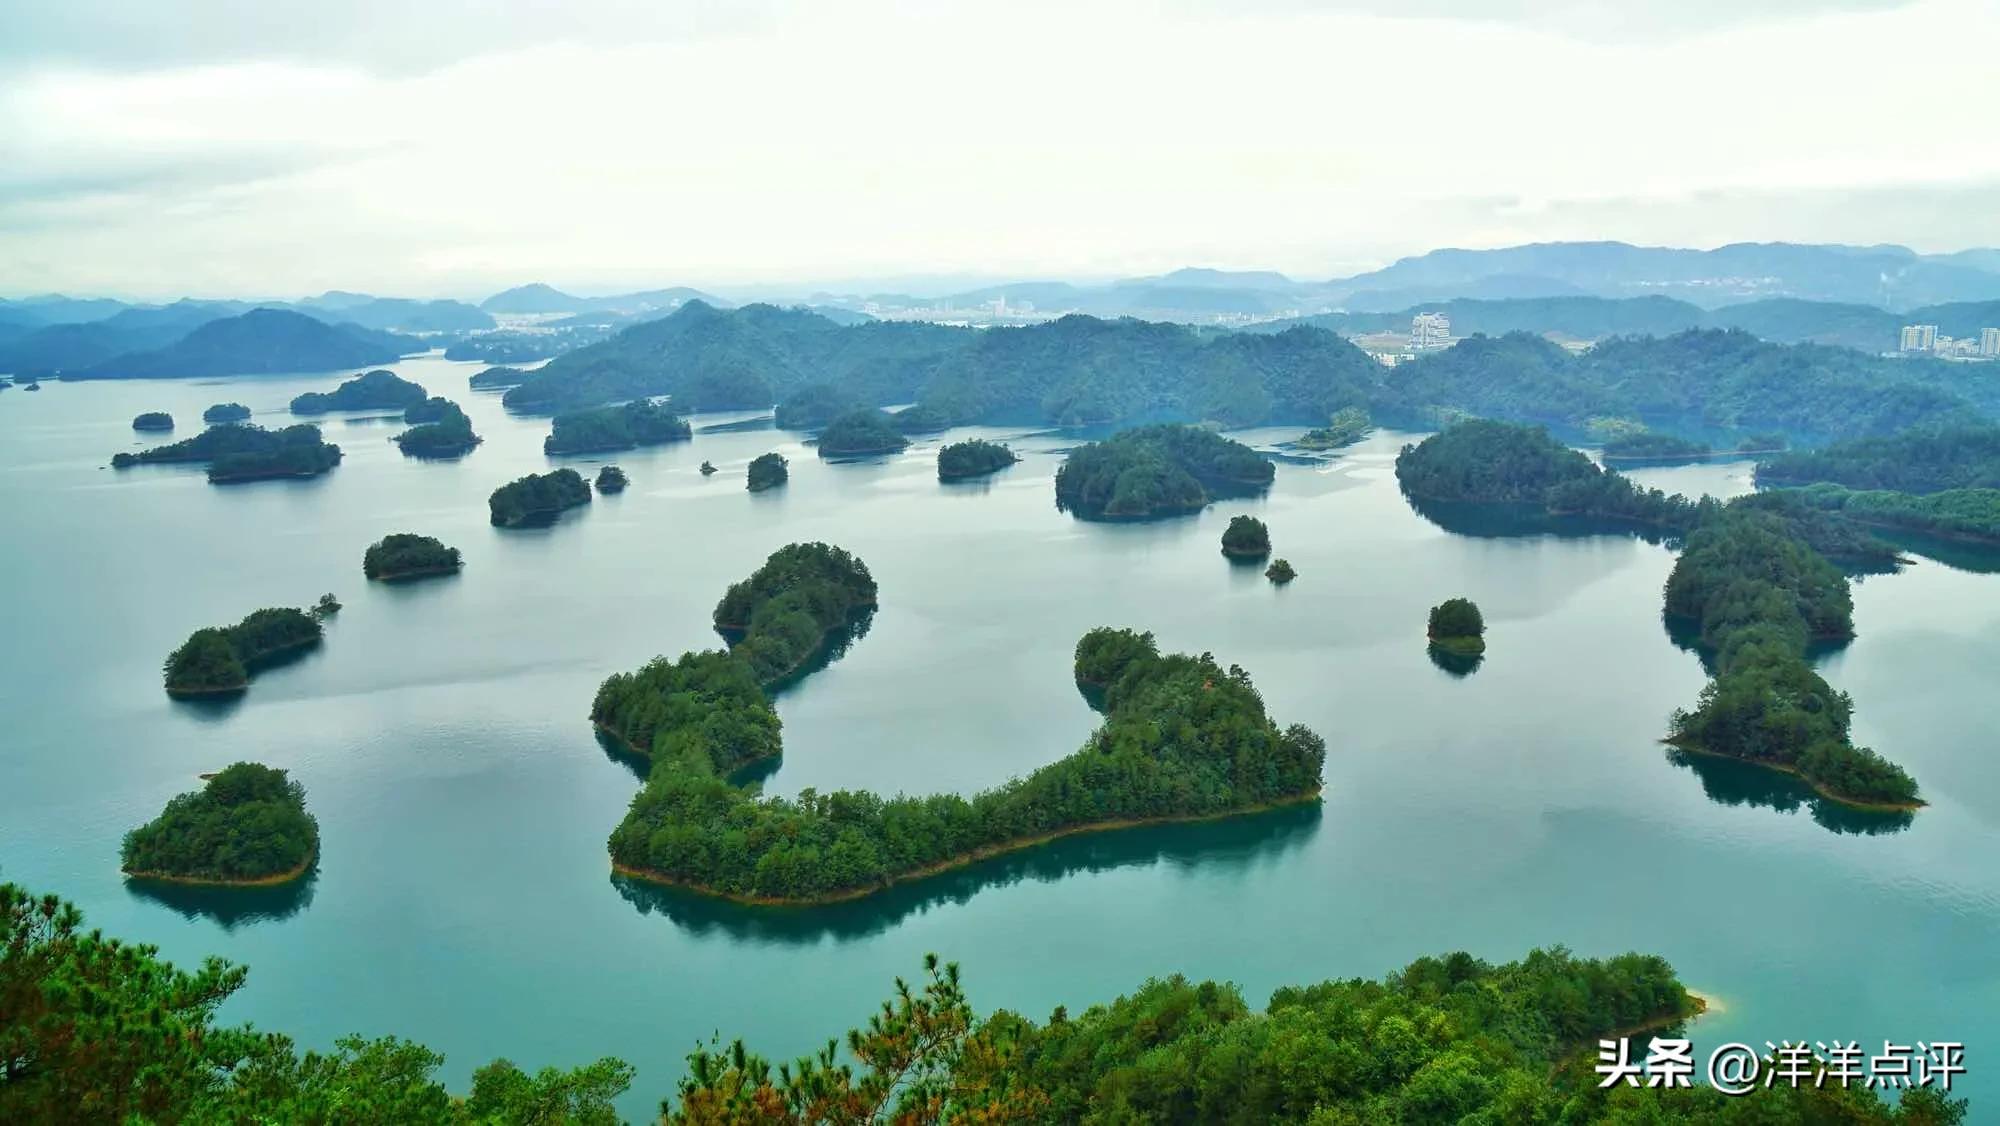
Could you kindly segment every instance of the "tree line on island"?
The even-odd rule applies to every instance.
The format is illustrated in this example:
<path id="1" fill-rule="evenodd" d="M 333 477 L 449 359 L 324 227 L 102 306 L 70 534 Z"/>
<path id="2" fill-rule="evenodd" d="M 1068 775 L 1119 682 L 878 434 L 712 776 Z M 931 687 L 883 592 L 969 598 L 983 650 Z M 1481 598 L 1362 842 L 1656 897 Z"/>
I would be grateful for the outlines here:
<path id="1" fill-rule="evenodd" d="M 1058 508 L 1089 520 L 1143 519 L 1197 512 L 1215 498 L 1257 494 L 1268 487 L 1276 475 L 1273 465 L 1248 447 L 1202 427 L 1162 424 L 1124 430 L 1105 440 L 1076 447 L 1058 469 L 1054 482 Z"/>
<path id="2" fill-rule="evenodd" d="M 394 440 L 404 454 L 419 458 L 440 459 L 462 456 L 483 441 L 473 430 L 469 418 L 456 403 L 441 397 L 431 397 L 409 405 L 403 412 L 403 420 L 410 428 L 395 436 Z"/>
<path id="3" fill-rule="evenodd" d="M 687 440 L 693 436 L 690 424 L 667 407 L 650 399 L 636 399 L 624 404 L 563 413 L 552 418 L 551 434 L 544 440 L 544 453 L 551 456 L 599 452 L 612 452 Z"/>
<path id="4" fill-rule="evenodd" d="M 363 562 L 364 576 L 370 580 L 390 582 L 434 575 L 455 574 L 462 568 L 460 549 L 450 547 L 433 537 L 412 533 L 394 533 L 386 536 L 366 549 Z"/>
<path id="5" fill-rule="evenodd" d="M 1281 987 L 1257 1010 L 1235 985 L 1168 976 L 1086 1009 L 1058 1006 L 1041 1022 L 1005 1009 L 978 1014 L 957 966 L 927 955 L 915 983 L 896 982 L 888 999 L 860 1025 L 803 1058 L 778 1066 L 740 1041 L 695 1046 L 677 1090 L 659 1106 L 668 1126 L 790 1126 L 887 1121 L 909 1124 L 1215 1121 L 1602 1123 L 1612 1126 L 1712 1126 L 1749 1121 L 1774 1126 L 1959 1126 L 1969 1105 L 1932 1086 L 1911 1087 L 1892 1103 L 1863 1083 L 1775 1083 L 1732 1098 L 1710 1087 L 1601 1086 L 1590 1065 L 1596 1041 L 1644 1030 L 1678 1036 L 1703 1006 L 1662 958 L 1634 953 L 1593 960 L 1554 947 L 1499 966 L 1462 953 L 1421 958 L 1379 980 L 1355 978 Z M 24 1122 L 274 1122 L 612 1126 L 635 1070 L 614 1056 L 572 1069 L 528 1070 L 501 1058 L 472 1070 L 469 1091 L 455 1095 L 436 1076 L 445 1058 L 413 1040 L 345 1036 L 329 1051 L 303 1051 L 287 1036 L 217 1022 L 218 1011 L 247 981 L 247 969 L 213 957 L 190 971 L 161 958 L 157 948 L 88 930 L 74 905 L 0 883 L 0 1042 L 9 1046 L 0 1119 Z"/>
<path id="6" fill-rule="evenodd" d="M 323 441 L 319 427 L 304 423 L 273 431 L 251 424 L 221 424 L 189 438 L 136 453 L 121 452 L 113 456 L 111 465 L 118 470 L 144 464 L 206 463 L 208 481 L 219 484 L 288 477 L 308 477 L 326 473 L 338 465 L 343 455 L 339 446 Z"/>
<path id="7" fill-rule="evenodd" d="M 1617 472 L 1604 470 L 1537 427 L 1478 420 L 1462 423 L 1405 448 L 1395 463 L 1400 484 L 1414 500 L 1511 505 L 1565 515 L 1620 521 L 1659 528 L 1686 540 L 1666 588 L 1663 616 L 1695 630 L 1716 671 L 1694 710 L 1675 713 L 1671 742 L 1797 773 L 1827 797 L 1853 804 L 1907 808 L 1918 804 L 1915 782 L 1897 766 L 1849 740 L 1850 702 L 1815 673 L 1806 658 L 1809 643 L 1853 636 L 1847 579 L 1828 557 L 1861 567 L 1894 568 L 1897 554 L 1858 526 L 1801 501 L 1788 490 L 1742 497 L 1725 504 L 1705 496 L 1698 502 L 1639 488 Z"/>
<path id="8" fill-rule="evenodd" d="M 164 661 L 163 673 L 167 693 L 180 698 L 243 692 L 255 672 L 285 656 L 318 644 L 323 636 L 322 621 L 341 607 L 330 593 L 310 609 L 267 608 L 254 611 L 233 626 L 198 629 Z"/>
<path id="9" fill-rule="evenodd" d="M 607 679 L 592 710 L 595 721 L 653 759 L 647 782 L 611 839 L 609 848 L 618 871 L 744 901 L 815 902 L 857 896 L 909 879 L 1067 833 L 1154 821 L 1222 816 L 1310 798 L 1318 791 L 1325 744 L 1300 725 L 1282 731 L 1268 719 L 1246 673 L 1217 665 L 1211 657 L 1161 656 L 1150 635 L 1107 629 L 1093 631 L 1078 643 L 1075 670 L 1081 682 L 1100 691 L 1106 722 L 1081 750 L 1031 774 L 975 796 L 882 797 L 858 791 L 806 792 L 794 800 L 762 797 L 729 781 L 731 771 L 779 752 L 778 721 L 759 685 L 784 677 L 863 600 L 873 601 L 873 583 L 857 560 L 825 545 L 795 545 L 780 552 L 751 580 L 733 587 L 716 610 L 719 626 L 750 620 L 753 627 L 731 655 L 689 655 Z M 778 659 L 754 651 L 765 629 L 786 641 Z"/>
<path id="10" fill-rule="evenodd" d="M 572 468 L 562 468 L 543 474 L 528 474 L 496 489 L 489 497 L 490 523 L 495 526 L 509 528 L 540 525 L 552 522 L 563 510 L 591 503 L 590 484 Z"/>
<path id="11" fill-rule="evenodd" d="M 988 475 L 1017 463 L 1021 458 L 1008 445 L 978 438 L 943 445 L 938 452 L 937 471 L 940 481 L 962 480 Z"/>
<path id="12" fill-rule="evenodd" d="M 1578 437 L 1604 429 L 1727 437 L 1733 449 L 1751 438 L 1809 441 L 1888 433 L 1917 424 L 1946 424 L 2000 412 L 2000 384 L 1970 379 L 1943 361 L 1887 359 L 1831 346 L 1770 344 L 1740 331 L 1695 330 L 1664 337 L 1617 337 L 1578 355 L 1528 333 L 1470 339 L 1389 370 L 1331 331 L 1299 325 L 1278 333 L 1232 333 L 1168 324 L 1073 315 L 1035 326 L 985 332 L 903 321 L 842 326 L 810 312 L 756 305 L 725 311 L 692 300 L 670 316 L 631 326 L 606 340 L 560 356 L 507 390 L 506 404 L 518 412 L 551 413 L 644 396 L 671 395 L 684 410 L 779 409 L 780 427 L 811 429 L 859 409 L 914 402 L 888 420 L 902 434 L 966 424 L 1081 426 L 1163 419 L 1216 422 L 1228 426 L 1295 424 L 1316 427 L 1312 441 L 1337 446 L 1365 432 L 1368 421 L 1424 429 L 1467 415 L 1539 423 Z"/>
<path id="13" fill-rule="evenodd" d="M 209 777 L 201 790 L 173 797 L 156 819 L 125 834 L 120 863 L 128 875 L 186 882 L 237 885 L 281 882 L 302 876 L 315 858 L 319 841 L 317 821 L 306 811 L 304 788 L 281 770 L 241 761 Z"/>

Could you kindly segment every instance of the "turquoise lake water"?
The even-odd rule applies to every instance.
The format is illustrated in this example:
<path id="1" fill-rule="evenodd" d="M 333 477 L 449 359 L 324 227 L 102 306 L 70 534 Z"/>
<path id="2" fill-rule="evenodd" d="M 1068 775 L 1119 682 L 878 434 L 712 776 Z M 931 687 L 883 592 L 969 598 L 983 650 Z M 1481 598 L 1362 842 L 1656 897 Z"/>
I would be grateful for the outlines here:
<path id="1" fill-rule="evenodd" d="M 1976 1109 L 2000 1102 L 2000 816 L 1992 695 L 2000 659 L 2000 574 L 1927 560 L 1855 584 L 1857 639 L 1820 666 L 1856 703 L 1855 737 L 1911 769 L 1933 805 L 1906 820 L 1827 809 L 1785 777 L 1720 761 L 1679 762 L 1656 740 L 1705 682 L 1698 657 L 1671 642 L 1658 615 L 1671 552 L 1626 534 L 1509 536 L 1447 532 L 1410 509 L 1390 467 L 1403 435 L 1380 434 L 1324 463 L 1283 462 L 1270 495 L 1160 524 L 1088 525 L 1055 511 L 1051 478 L 1071 438 L 978 427 L 924 440 L 897 458 L 829 465 L 789 433 L 757 428 L 699 432 L 691 443 L 616 455 L 633 485 L 539 530 L 489 527 L 486 494 L 522 473 L 606 458 L 545 459 L 546 420 L 512 418 L 464 381 L 481 366 L 417 357 L 396 370 L 465 405 L 486 443 L 457 463 L 409 461 L 388 440 L 399 420 L 321 419 L 346 461 L 315 481 L 209 487 L 198 468 L 105 469 L 111 454 L 164 440 L 128 428 L 140 410 L 169 409 L 189 436 L 206 404 L 236 399 L 276 426 L 292 396 L 340 377 L 66 384 L 0 396 L 0 877 L 77 901 L 91 923 L 190 963 L 211 952 L 249 965 L 249 984 L 222 1012 L 324 1047 L 346 1032 L 408 1035 L 445 1053 L 451 1086 L 497 1055 L 533 1068 L 619 1054 L 639 1069 L 624 1112 L 643 1118 L 672 1090 L 688 1047 L 718 1031 L 786 1059 L 861 1021 L 927 950 L 960 962 L 978 1008 L 1076 1009 L 1170 972 L 1237 981 L 1257 1006 L 1276 985 L 1387 972 L 1421 954 L 1463 949 L 1499 961 L 1557 942 L 1589 955 L 1660 952 L 1720 1009 L 1692 1026 L 1697 1046 L 1770 1039 L 1963 1040 Z M 1277 721 L 1313 726 L 1329 743 L 1323 803 L 1255 818 L 1072 839 L 837 908 L 747 909 L 612 880 L 603 842 L 639 783 L 634 768 L 601 747 L 585 717 L 597 683 L 652 656 L 717 645 L 708 614 L 723 590 L 783 543 L 813 538 L 856 551 L 881 583 L 881 608 L 850 651 L 779 698 L 787 749 L 768 789 L 975 790 L 1069 753 L 1096 720 L 1070 680 L 1071 646 L 1097 624 L 1152 629 L 1166 650 L 1205 651 L 1249 669 Z M 299 888 L 206 893 L 130 886 L 117 871 L 119 838 L 208 771 L 245 758 L 289 769 L 305 785 L 324 840 L 318 872 Z M 160 662 L 192 629 L 330 592 L 346 603 L 321 648 L 224 705 L 175 703 L 161 691 Z M 465 552 L 460 577 L 391 587 L 362 580 L 363 548 L 398 530 L 435 535 Z M 1487 660 L 1468 677 L 1435 668 L 1422 640 L 1427 607 L 1453 594 L 1475 598 L 1489 621 Z M 1221 529 L 1239 511 L 1259 515 L 1300 578 L 1282 590 L 1218 554 Z M 988 481 L 939 485 L 936 445 L 971 433 L 1011 440 L 1027 459 Z M 1635 472 L 1671 491 L 1746 491 L 1750 467 L 1735 463 Z M 771 448 L 792 459 L 787 488 L 749 496 L 743 466 Z M 1298 433 L 1273 428 L 1234 435 L 1266 447 Z"/>

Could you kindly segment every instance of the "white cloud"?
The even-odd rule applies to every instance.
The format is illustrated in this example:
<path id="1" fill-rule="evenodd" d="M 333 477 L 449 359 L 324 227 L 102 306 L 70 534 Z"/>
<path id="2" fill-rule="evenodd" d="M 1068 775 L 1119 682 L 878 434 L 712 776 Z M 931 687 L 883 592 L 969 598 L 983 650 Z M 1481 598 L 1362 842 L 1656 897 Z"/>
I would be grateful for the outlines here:
<path id="1" fill-rule="evenodd" d="M 1435 245 L 1486 245 L 1553 236 L 1706 244 L 1749 238 L 1925 242 L 1941 248 L 2000 240 L 2000 211 L 1966 205 L 2000 186 L 2000 151 L 1985 140 L 1999 92 L 2000 14 L 1973 0 L 1947 0 L 1724 27 L 1657 41 L 1587 41 L 1520 18 L 1415 19 L 1279 4 L 1245 11 L 1200 3 L 1026 3 L 985 7 L 805 4 L 675 39 L 547 43 L 389 75 L 335 62 L 269 61 L 129 72 L 40 68 L 0 89 L 0 289 L 286 293 L 329 287 L 474 294 L 537 276 L 572 286 L 740 282 L 918 272 L 1104 276 L 1201 262 L 1327 276 Z"/>

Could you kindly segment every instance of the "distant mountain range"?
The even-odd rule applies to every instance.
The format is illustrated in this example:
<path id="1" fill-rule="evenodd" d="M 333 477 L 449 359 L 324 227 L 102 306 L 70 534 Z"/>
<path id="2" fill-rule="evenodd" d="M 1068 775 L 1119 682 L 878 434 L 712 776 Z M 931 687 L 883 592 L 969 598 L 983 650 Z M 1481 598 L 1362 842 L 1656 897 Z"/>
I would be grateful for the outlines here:
<path id="1" fill-rule="evenodd" d="M 1771 342 L 1832 344 L 1877 353 L 1896 349 L 1901 326 L 1913 323 L 1936 324 L 1943 335 L 1975 338 L 1983 327 L 2000 327 L 2000 300 L 1941 304 L 1895 313 L 1874 306 L 1775 298 L 1709 309 L 1665 296 L 1623 298 L 1570 296 L 1492 300 L 1465 298 L 1418 303 L 1392 312 L 1327 313 L 1250 325 L 1246 331 L 1278 332 L 1297 323 L 1326 328 L 1348 335 L 1408 331 L 1412 317 L 1419 312 L 1442 312 L 1449 316 L 1455 337 L 1526 332 L 1592 340 L 1625 335 L 1668 335 L 1695 328 L 1739 329 Z"/>
<path id="2" fill-rule="evenodd" d="M 1614 297 L 1660 295 L 1678 298 L 1706 308 L 1770 298 L 1862 304 L 1898 311 L 1942 303 L 2000 299 L 2000 251 L 1976 249 L 1949 255 L 1921 255 L 1905 247 L 1744 243 L 1703 250 L 1635 246 L 1617 242 L 1540 243 L 1492 250 L 1443 249 L 1400 260 L 1385 268 L 1326 283 L 1326 295 L 1349 311 L 1374 311 L 1457 297 L 1510 298 L 1583 295 Z"/>
<path id="3" fill-rule="evenodd" d="M 295 311 L 260 308 L 203 324 L 172 343 L 156 349 L 120 355 L 84 369 L 64 372 L 65 379 L 136 379 L 334 371 L 393 362 L 404 355 L 429 349 L 424 341 L 351 324 L 332 325 Z"/>
<path id="4" fill-rule="evenodd" d="M 508 289 L 481 302 L 480 309 L 489 314 L 530 315 L 601 313 L 634 315 L 655 311 L 671 311 L 691 300 L 699 300 L 712 306 L 723 307 L 729 303 L 695 289 L 679 287 L 600 297 L 577 297 L 542 283 L 532 283 Z"/>
<path id="5" fill-rule="evenodd" d="M 1612 241 L 1538 244 L 1488 250 L 1442 249 L 1347 278 L 1301 281 L 1276 272 L 1191 268 L 1091 285 L 1023 280 L 929 298 L 899 293 L 815 293 L 805 298 L 814 312 L 845 323 L 871 319 L 1034 320 L 1069 312 L 1262 330 L 1302 322 L 1349 334 L 1404 329 L 1415 311 L 1438 308 L 1451 315 L 1455 333 L 1551 332 L 1583 339 L 1638 333 L 1667 334 L 1698 327 L 1739 328 L 1772 341 L 1829 343 L 1878 352 L 1894 349 L 1901 324 L 1934 323 L 1946 335 L 1966 337 L 2000 324 L 2000 248 L 1924 256 L 1901 246 L 1738 244 L 1707 250 L 1642 247 Z M 55 295 L 0 301 L 0 372 L 56 373 L 89 370 L 116 357 L 165 349 L 204 324 L 263 308 L 295 312 L 328 323 L 427 336 L 470 353 L 501 317 L 537 317 L 529 331 L 560 330 L 561 340 L 539 340 L 546 355 L 673 312 L 693 301 L 724 309 L 728 303 L 686 286 L 584 298 L 537 282 L 496 293 L 476 307 L 459 301 L 393 298 L 336 290 L 291 302 L 183 300 L 159 306 Z"/>

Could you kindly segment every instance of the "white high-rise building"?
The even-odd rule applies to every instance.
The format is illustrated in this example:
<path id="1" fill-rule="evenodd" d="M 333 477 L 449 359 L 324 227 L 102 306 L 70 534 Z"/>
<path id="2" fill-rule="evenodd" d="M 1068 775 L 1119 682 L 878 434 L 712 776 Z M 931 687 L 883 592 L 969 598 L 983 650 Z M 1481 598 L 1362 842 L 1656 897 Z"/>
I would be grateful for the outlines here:
<path id="1" fill-rule="evenodd" d="M 2000 357 L 2000 328 L 1988 327 L 1982 329 L 1980 336 L 1979 355 L 1987 357 Z"/>
<path id="2" fill-rule="evenodd" d="M 1451 340 L 1450 320 L 1446 314 L 1439 312 L 1420 312 L 1413 317 L 1410 336 L 1410 350 L 1415 351 L 1447 347 Z"/>
<path id="3" fill-rule="evenodd" d="M 1924 351 L 1934 351 L 1937 345 L 1937 325 L 1905 325 L 1901 331 L 1900 350 L 1905 352 Z"/>

